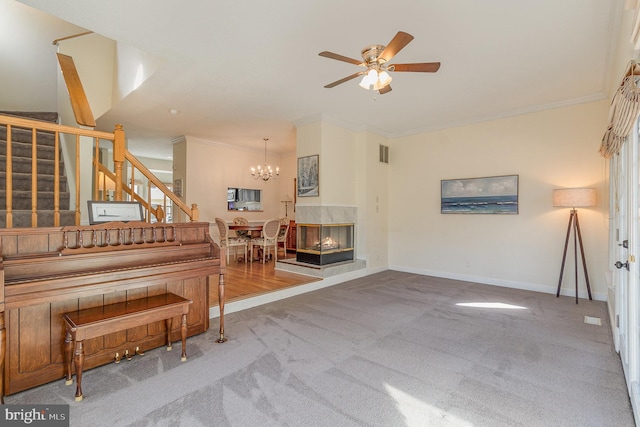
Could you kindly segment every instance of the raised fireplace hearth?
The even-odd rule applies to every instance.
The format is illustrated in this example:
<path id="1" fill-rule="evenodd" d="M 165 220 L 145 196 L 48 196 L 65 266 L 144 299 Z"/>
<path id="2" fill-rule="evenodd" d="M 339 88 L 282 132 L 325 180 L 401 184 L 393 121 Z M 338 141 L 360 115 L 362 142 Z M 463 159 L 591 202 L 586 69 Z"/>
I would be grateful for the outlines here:
<path id="1" fill-rule="evenodd" d="M 366 262 L 362 259 L 358 259 L 355 244 L 357 237 L 357 208 L 352 206 L 322 206 L 300 205 L 296 204 L 296 221 L 297 225 L 296 234 L 296 258 L 277 260 L 277 269 L 322 278 L 346 275 L 353 277 L 357 276 L 359 271 L 366 271 Z"/>
<path id="2" fill-rule="evenodd" d="M 296 261 L 321 266 L 338 262 L 351 261 L 354 259 L 354 223 L 346 224 L 297 224 L 297 240 Z"/>

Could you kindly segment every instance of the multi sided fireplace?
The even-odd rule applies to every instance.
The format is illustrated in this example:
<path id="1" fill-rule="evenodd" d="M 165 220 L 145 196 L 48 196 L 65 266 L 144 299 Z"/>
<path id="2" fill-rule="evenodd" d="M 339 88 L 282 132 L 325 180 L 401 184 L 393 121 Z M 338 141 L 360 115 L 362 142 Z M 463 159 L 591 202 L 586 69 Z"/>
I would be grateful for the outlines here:
<path id="1" fill-rule="evenodd" d="M 297 244 L 296 259 L 297 261 L 321 266 L 333 263 L 345 261 L 352 261 L 354 258 L 354 224 L 297 224 Z"/>

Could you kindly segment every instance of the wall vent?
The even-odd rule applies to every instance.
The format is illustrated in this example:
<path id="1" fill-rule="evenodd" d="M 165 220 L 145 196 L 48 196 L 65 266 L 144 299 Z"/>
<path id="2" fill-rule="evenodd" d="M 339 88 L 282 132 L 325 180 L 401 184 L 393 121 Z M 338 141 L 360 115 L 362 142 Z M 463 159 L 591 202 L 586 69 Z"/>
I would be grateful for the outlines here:
<path id="1" fill-rule="evenodd" d="M 389 162 L 389 146 L 379 145 L 379 161 L 382 163 L 388 164 Z"/>

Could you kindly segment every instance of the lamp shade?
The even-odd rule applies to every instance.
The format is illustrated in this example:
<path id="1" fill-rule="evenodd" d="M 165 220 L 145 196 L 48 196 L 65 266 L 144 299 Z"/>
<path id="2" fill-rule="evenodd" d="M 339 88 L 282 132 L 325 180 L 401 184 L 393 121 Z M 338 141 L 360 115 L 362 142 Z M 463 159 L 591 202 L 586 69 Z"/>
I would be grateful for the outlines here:
<path id="1" fill-rule="evenodd" d="M 591 207 L 596 205 L 596 190 L 592 188 L 571 188 L 567 189 L 553 189 L 553 207 Z"/>

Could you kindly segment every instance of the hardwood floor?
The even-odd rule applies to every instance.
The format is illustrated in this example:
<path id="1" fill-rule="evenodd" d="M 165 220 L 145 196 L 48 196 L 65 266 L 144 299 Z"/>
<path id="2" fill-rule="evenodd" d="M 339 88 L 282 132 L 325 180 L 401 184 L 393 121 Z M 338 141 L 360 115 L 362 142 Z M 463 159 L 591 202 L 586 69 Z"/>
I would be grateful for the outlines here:
<path id="1" fill-rule="evenodd" d="M 277 271 L 274 269 L 275 263 L 273 260 L 264 264 L 257 262 L 250 263 L 238 262 L 231 257 L 225 276 L 225 299 L 227 303 L 289 287 L 300 285 L 320 280 L 314 277 L 292 273 L 284 271 Z M 209 306 L 218 306 L 217 283 L 217 276 L 211 282 Z M 296 253 L 289 253 L 286 258 L 294 258 Z"/>

